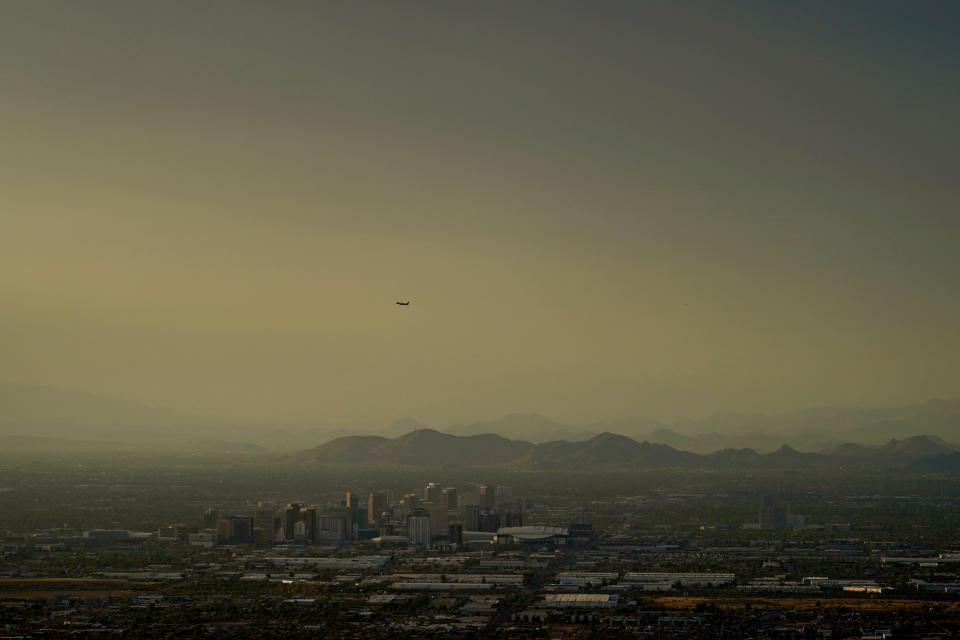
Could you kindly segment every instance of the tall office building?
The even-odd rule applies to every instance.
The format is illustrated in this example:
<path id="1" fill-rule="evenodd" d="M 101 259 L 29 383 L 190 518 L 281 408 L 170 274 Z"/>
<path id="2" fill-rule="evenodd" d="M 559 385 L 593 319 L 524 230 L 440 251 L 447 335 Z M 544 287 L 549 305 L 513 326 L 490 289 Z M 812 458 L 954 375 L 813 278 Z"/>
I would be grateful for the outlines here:
<path id="1" fill-rule="evenodd" d="M 321 541 L 336 542 L 350 540 L 353 534 L 352 517 L 351 511 L 346 509 L 332 509 L 317 515 L 317 522 L 316 539 Z"/>
<path id="2" fill-rule="evenodd" d="M 267 545 L 271 544 L 275 541 L 276 533 L 276 518 L 275 507 L 273 503 L 261 502 L 253 514 L 254 526 L 254 536 L 255 540 L 258 545 Z"/>
<path id="3" fill-rule="evenodd" d="M 435 534 L 446 534 L 447 532 L 449 521 L 447 508 L 440 504 L 428 504 L 423 506 L 430 516 L 432 531 Z"/>
<path id="4" fill-rule="evenodd" d="M 479 506 L 485 510 L 492 510 L 495 508 L 496 500 L 496 485 L 491 485 L 481 484 L 479 487 Z"/>
<path id="5" fill-rule="evenodd" d="M 284 514 L 284 532 L 287 540 L 294 540 L 300 542 L 311 542 L 315 540 L 316 522 L 316 509 L 299 503 L 289 503 Z M 301 537 L 296 536 L 299 529 L 303 532 Z M 302 523 L 302 529 L 297 527 L 298 523 Z"/>
<path id="6" fill-rule="evenodd" d="M 459 507 L 459 496 L 458 489 L 454 487 L 448 487 L 443 489 L 441 503 L 449 510 L 457 510 Z"/>
<path id="7" fill-rule="evenodd" d="M 312 542 L 317 539 L 317 517 L 318 513 L 316 507 L 309 507 L 303 511 L 302 517 L 307 526 L 308 541 Z"/>
<path id="8" fill-rule="evenodd" d="M 479 486 L 467 486 L 469 487 L 459 489 L 458 501 L 461 508 L 466 505 L 480 505 Z"/>
<path id="9" fill-rule="evenodd" d="M 382 514 L 388 507 L 387 496 L 383 493 L 373 493 L 368 496 L 367 509 L 367 518 L 368 524 L 380 523 Z"/>
<path id="10" fill-rule="evenodd" d="M 211 508 L 206 509 L 203 515 L 203 529 L 215 529 L 218 527 L 218 523 L 221 518 L 221 513 L 219 509 Z"/>
<path id="11" fill-rule="evenodd" d="M 298 521 L 301 508 L 305 506 L 300 503 L 288 503 L 284 511 L 283 525 L 285 537 L 288 540 L 294 540 L 294 535 L 295 523 Z"/>
<path id="12" fill-rule="evenodd" d="M 253 544 L 255 540 L 254 537 L 254 522 L 252 517 L 244 516 L 237 516 L 233 518 L 233 538 L 232 542 L 236 544 Z"/>
<path id="13" fill-rule="evenodd" d="M 477 505 L 466 505 L 461 509 L 462 513 L 462 523 L 465 531 L 479 531 L 480 513 L 480 507 Z"/>
<path id="14" fill-rule="evenodd" d="M 216 529 L 217 531 L 217 542 L 220 544 L 254 544 L 254 522 L 252 517 L 242 516 L 225 516 L 218 521 Z"/>
<path id="15" fill-rule="evenodd" d="M 420 545 L 429 545 L 432 539 L 432 529 L 430 516 L 424 510 L 419 510 L 408 518 L 408 537 L 411 544 Z"/>
<path id="16" fill-rule="evenodd" d="M 216 540 L 217 544 L 228 544 L 232 538 L 233 534 L 233 523 L 231 518 L 223 518 L 217 521 L 215 529 L 216 529 Z"/>
<path id="17" fill-rule="evenodd" d="M 298 543 L 307 543 L 307 529 L 305 521 L 301 520 L 294 521 L 293 537 L 294 541 Z"/>
<path id="18" fill-rule="evenodd" d="M 448 538 L 451 543 L 463 546 L 463 526 L 460 524 L 451 524 L 448 528 Z"/>
<path id="19" fill-rule="evenodd" d="M 480 515 L 479 531 L 496 533 L 501 525 L 500 515 L 494 512 L 485 512 Z"/>
<path id="20" fill-rule="evenodd" d="M 419 497 L 414 493 L 404 495 L 401 499 L 401 506 L 409 512 L 413 512 L 419 507 L 420 501 Z"/>
<path id="21" fill-rule="evenodd" d="M 355 538 L 359 530 L 366 528 L 367 524 L 368 506 L 365 502 L 361 501 L 355 493 L 347 491 L 343 502 L 345 509 L 349 512 L 350 518 L 351 539 Z"/>
<path id="22" fill-rule="evenodd" d="M 784 529 L 788 528 L 789 514 L 789 510 L 787 506 L 779 502 L 775 497 L 768 495 L 763 495 L 761 499 L 759 514 L 759 529 Z"/>
<path id="23" fill-rule="evenodd" d="M 440 486 L 435 483 L 431 482 L 426 485 L 423 491 L 423 495 L 424 501 L 436 504 L 440 504 L 443 490 Z"/>

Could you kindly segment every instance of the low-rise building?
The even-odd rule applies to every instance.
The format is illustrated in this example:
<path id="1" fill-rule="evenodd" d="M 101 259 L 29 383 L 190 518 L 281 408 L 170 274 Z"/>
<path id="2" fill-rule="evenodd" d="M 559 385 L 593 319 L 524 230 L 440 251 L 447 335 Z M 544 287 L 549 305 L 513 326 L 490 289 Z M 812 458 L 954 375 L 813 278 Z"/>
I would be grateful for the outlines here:
<path id="1" fill-rule="evenodd" d="M 546 594 L 543 605 L 553 608 L 614 608 L 627 603 L 618 594 L 582 593 L 565 593 L 561 594 Z"/>

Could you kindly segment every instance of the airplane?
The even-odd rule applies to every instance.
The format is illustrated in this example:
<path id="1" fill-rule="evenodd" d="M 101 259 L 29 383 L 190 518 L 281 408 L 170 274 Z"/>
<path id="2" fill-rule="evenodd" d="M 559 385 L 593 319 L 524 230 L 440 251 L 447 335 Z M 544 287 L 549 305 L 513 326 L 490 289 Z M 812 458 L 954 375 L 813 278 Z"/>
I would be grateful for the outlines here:
<path id="1" fill-rule="evenodd" d="M 397 301 L 395 304 L 402 306 L 408 306 L 410 305 L 410 301 Z"/>

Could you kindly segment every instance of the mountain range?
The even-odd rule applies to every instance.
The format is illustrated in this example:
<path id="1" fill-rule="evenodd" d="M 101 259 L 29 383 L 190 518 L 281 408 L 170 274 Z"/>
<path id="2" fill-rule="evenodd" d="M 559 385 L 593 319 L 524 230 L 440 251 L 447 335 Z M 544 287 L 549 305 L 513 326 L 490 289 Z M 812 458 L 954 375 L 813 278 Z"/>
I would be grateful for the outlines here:
<path id="1" fill-rule="evenodd" d="M 945 440 L 960 440 L 960 401 L 935 400 L 920 405 L 879 410 L 811 410 L 802 418 L 792 414 L 772 416 L 770 420 L 771 430 L 762 430 L 761 416 L 746 415 L 742 424 L 730 414 L 719 414 L 699 420 L 668 423 L 637 417 L 630 417 L 612 421 L 580 424 L 563 423 L 537 414 L 511 414 L 491 420 L 457 424 L 435 428 L 411 418 L 400 419 L 374 433 L 381 437 L 398 437 L 413 431 L 429 429 L 452 435 L 469 436 L 496 434 L 509 439 L 539 444 L 561 441 L 584 442 L 604 433 L 619 434 L 638 441 L 666 445 L 678 450 L 706 454 L 728 449 L 747 449 L 762 453 L 774 452 L 784 445 L 803 452 L 817 452 L 847 443 L 856 443 L 867 448 L 874 448 L 893 440 L 904 440 L 917 435 L 927 435 Z M 269 447 L 290 437 L 302 442 L 314 436 L 316 444 L 347 435 L 373 435 L 370 430 L 342 428 L 276 432 Z M 741 424 L 739 431 L 732 426 Z"/>
<path id="2" fill-rule="evenodd" d="M 659 421 L 637 416 L 602 422 L 564 423 L 537 414 L 517 413 L 490 420 L 441 426 L 435 430 L 453 436 L 475 436 L 493 434 L 532 445 L 547 444 L 543 456 L 558 455 L 566 447 L 555 442 L 588 442 L 602 434 L 618 434 L 639 442 L 666 445 L 676 450 L 704 454 L 724 451 L 724 456 L 748 459 L 751 453 L 733 453 L 725 450 L 748 450 L 761 454 L 773 453 L 785 444 L 799 452 L 819 452 L 851 442 L 865 448 L 853 457 L 884 456 L 875 450 L 892 439 L 902 441 L 924 434 L 946 441 L 960 440 L 960 400 L 932 400 L 922 404 L 872 409 L 820 408 L 766 415 L 723 412 L 693 420 Z M 297 422 L 244 421 L 192 415 L 81 391 L 0 381 L 0 434 L 8 450 L 46 451 L 69 446 L 85 450 L 170 450 L 292 453 L 346 436 L 368 436 L 374 440 L 397 437 L 428 427 L 414 419 L 405 418 L 385 427 L 319 425 L 306 420 Z"/>
<path id="3" fill-rule="evenodd" d="M 345 436 L 291 456 L 300 463 L 330 466 L 496 468 L 535 471 L 616 471 L 670 468 L 803 469 L 845 466 L 885 468 L 907 468 L 920 462 L 960 453 L 960 446 L 950 444 L 934 436 L 916 436 L 902 440 L 891 440 L 880 447 L 847 443 L 816 452 L 801 452 L 785 445 L 772 452 L 764 454 L 751 449 L 725 449 L 709 454 L 699 454 L 656 443 L 638 441 L 626 436 L 605 432 L 583 441 L 574 442 L 562 440 L 536 444 L 521 440 L 512 440 L 493 434 L 458 436 L 430 429 L 420 429 L 394 438 L 378 436 Z"/>
<path id="4" fill-rule="evenodd" d="M 802 451 L 817 451 L 846 442 L 854 442 L 866 445 L 880 445 L 892 439 L 902 439 L 917 435 L 930 435 L 948 440 L 960 438 L 960 400 L 935 399 L 921 404 L 873 409 L 820 408 L 766 415 L 722 412 L 703 418 L 664 422 L 634 416 L 611 421 L 577 424 L 562 423 L 536 414 L 512 414 L 492 420 L 440 427 L 439 431 L 459 435 L 495 433 L 511 438 L 541 443 L 559 440 L 584 441 L 602 433 L 618 433 L 638 440 L 667 445 L 681 450 L 708 453 L 728 448 L 748 448 L 770 453 L 785 444 Z M 409 418 L 394 423 L 382 434 L 394 436 L 427 426 Z"/>

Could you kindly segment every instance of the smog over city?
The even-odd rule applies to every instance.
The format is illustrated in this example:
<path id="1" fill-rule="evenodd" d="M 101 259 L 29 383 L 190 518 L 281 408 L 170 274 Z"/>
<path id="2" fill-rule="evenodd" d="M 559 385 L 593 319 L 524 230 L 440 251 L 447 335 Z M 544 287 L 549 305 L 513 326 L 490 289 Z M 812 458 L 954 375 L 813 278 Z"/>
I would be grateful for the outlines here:
<path id="1" fill-rule="evenodd" d="M 960 5 L 950 1 L 432 2 L 9 0 L 0 11 L 0 637 L 310 638 L 945 638 L 960 635 L 960 125 Z"/>

